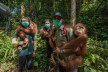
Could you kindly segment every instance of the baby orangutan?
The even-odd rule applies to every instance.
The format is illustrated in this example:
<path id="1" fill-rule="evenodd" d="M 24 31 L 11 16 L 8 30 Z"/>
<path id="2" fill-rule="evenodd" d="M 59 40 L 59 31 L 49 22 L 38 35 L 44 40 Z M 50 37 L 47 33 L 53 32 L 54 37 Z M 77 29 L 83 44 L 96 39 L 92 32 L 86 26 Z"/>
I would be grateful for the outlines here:
<path id="1" fill-rule="evenodd" d="M 28 45 L 29 40 L 28 39 L 26 35 L 23 31 L 18 31 L 17 33 L 20 38 L 20 40 L 17 46 L 16 51 L 20 50 Z"/>

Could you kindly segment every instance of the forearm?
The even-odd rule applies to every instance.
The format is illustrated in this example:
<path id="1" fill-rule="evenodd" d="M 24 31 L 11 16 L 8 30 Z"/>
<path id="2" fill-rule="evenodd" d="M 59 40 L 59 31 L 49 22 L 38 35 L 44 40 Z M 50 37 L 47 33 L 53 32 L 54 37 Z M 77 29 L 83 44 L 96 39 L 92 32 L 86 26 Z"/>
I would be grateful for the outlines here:
<path id="1" fill-rule="evenodd" d="M 34 50 L 36 53 L 37 48 L 36 45 L 36 41 L 33 41 Z"/>
<path id="2" fill-rule="evenodd" d="M 68 42 L 64 44 L 61 48 L 63 49 L 67 49 L 74 48 L 75 49 L 76 48 L 82 44 L 87 42 L 87 36 L 80 36 L 82 37 L 75 38 Z"/>
<path id="3" fill-rule="evenodd" d="M 71 47 L 71 43 L 69 42 L 65 43 L 61 46 L 61 49 L 70 49 Z"/>
<path id="4" fill-rule="evenodd" d="M 34 48 L 33 55 L 32 57 L 35 58 L 36 54 L 37 47 L 36 46 L 36 41 L 33 41 Z"/>
<path id="5" fill-rule="evenodd" d="M 78 51 L 80 49 L 78 48 L 74 49 L 70 48 L 71 49 L 62 49 L 63 53 L 66 54 L 72 54 Z"/>

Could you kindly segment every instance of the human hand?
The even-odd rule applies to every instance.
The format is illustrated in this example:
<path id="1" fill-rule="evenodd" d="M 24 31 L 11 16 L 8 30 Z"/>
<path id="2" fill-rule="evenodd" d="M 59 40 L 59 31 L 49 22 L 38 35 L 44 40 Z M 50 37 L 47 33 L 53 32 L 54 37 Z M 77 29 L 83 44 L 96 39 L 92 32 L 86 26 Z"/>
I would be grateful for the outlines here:
<path id="1" fill-rule="evenodd" d="M 30 29 L 33 29 L 33 24 L 30 24 Z"/>
<path id="2" fill-rule="evenodd" d="M 58 48 L 57 48 L 53 51 L 55 52 L 53 53 L 58 55 L 60 53 L 60 49 Z"/>
<path id="3" fill-rule="evenodd" d="M 44 29 L 42 29 L 39 31 L 43 34 L 44 33 Z"/>

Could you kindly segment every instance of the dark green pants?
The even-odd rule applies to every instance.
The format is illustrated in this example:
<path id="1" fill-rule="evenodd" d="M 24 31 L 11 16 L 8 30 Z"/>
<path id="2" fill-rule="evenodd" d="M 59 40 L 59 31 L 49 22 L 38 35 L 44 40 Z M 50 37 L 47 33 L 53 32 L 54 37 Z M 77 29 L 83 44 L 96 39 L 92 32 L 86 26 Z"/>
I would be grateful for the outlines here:
<path id="1" fill-rule="evenodd" d="M 20 55 L 19 60 L 20 72 L 23 72 L 25 69 L 26 67 L 29 71 L 32 67 L 33 61 L 32 54 L 29 54 L 31 55 L 21 56 Z"/>

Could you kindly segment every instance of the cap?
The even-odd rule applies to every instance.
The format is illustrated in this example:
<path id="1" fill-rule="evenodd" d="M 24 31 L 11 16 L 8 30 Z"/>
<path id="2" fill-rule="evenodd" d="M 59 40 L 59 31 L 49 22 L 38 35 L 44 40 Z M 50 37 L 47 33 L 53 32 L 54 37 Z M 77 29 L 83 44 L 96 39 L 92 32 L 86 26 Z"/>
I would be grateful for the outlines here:
<path id="1" fill-rule="evenodd" d="M 59 17 L 63 18 L 62 14 L 59 12 L 55 12 L 53 16 L 61 16 Z"/>

